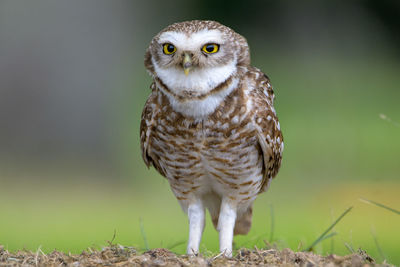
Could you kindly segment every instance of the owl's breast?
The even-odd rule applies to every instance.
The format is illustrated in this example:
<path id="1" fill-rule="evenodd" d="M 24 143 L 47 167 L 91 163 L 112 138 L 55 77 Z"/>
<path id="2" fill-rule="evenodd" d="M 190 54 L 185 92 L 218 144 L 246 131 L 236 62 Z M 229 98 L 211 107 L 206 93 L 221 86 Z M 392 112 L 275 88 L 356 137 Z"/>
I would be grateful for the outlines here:
<path id="1" fill-rule="evenodd" d="M 175 120 L 160 119 L 153 132 L 152 141 L 152 152 L 157 160 L 158 165 L 162 168 L 173 189 L 185 192 L 190 190 L 200 188 L 203 193 L 212 190 L 222 194 L 230 190 L 238 190 L 240 184 L 250 185 L 249 179 L 256 179 L 259 183 L 262 178 L 262 154 L 258 145 L 255 130 L 249 127 L 250 121 L 241 122 L 234 120 L 230 122 L 211 118 L 197 122 L 179 118 L 177 114 L 171 116 L 177 116 Z"/>
<path id="2" fill-rule="evenodd" d="M 251 179 L 259 181 L 262 177 L 262 155 L 257 140 L 256 131 L 247 126 L 250 122 L 245 121 L 242 124 L 233 122 L 220 125 L 218 122 L 206 129 L 203 147 L 202 155 L 209 165 L 209 173 L 221 186 L 233 189 L 238 189 L 241 184 L 246 183 Z"/>

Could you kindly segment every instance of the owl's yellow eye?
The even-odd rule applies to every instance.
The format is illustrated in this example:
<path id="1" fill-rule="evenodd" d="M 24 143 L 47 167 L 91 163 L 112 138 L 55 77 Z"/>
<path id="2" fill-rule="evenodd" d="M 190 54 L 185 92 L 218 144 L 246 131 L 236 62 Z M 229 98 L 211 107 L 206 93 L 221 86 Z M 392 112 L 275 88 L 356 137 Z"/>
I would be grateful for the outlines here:
<path id="1" fill-rule="evenodd" d="M 210 54 L 215 53 L 219 51 L 219 45 L 217 44 L 207 44 L 203 46 L 202 51 L 208 54 Z"/>
<path id="2" fill-rule="evenodd" d="M 170 55 L 176 52 L 176 47 L 173 45 L 169 43 L 165 43 L 163 46 L 163 50 L 164 54 L 169 55 Z"/>

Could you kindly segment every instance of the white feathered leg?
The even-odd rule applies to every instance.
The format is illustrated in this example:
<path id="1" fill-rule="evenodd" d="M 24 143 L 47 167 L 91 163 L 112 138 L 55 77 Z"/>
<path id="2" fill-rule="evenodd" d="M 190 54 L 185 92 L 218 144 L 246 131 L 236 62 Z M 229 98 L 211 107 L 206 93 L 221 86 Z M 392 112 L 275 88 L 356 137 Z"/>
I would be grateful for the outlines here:
<path id="1" fill-rule="evenodd" d="M 218 223 L 219 238 L 220 246 L 220 251 L 224 253 L 228 257 L 232 257 L 232 251 L 233 233 L 236 220 L 236 214 L 237 216 L 236 208 L 231 205 L 226 199 L 223 199 L 221 205 L 220 213 Z"/>
<path id="2" fill-rule="evenodd" d="M 199 199 L 198 201 L 188 206 L 189 229 L 189 239 L 187 249 L 187 254 L 192 255 L 196 255 L 199 251 L 199 247 L 201 239 L 205 224 L 205 212 L 203 204 Z"/>

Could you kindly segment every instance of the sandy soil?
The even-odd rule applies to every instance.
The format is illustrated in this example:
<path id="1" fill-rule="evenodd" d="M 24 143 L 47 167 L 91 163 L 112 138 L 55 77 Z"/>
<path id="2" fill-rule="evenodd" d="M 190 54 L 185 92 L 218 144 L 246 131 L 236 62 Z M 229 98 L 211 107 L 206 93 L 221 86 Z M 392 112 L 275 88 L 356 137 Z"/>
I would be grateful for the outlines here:
<path id="1" fill-rule="evenodd" d="M 263 250 L 252 250 L 244 249 L 238 250 L 236 255 L 232 258 L 226 258 L 220 255 L 209 257 L 191 257 L 184 255 L 178 255 L 165 249 L 155 249 L 142 253 L 138 253 L 134 248 L 117 245 L 103 248 L 101 251 L 89 249 L 78 255 L 67 254 L 56 251 L 46 254 L 39 250 L 37 252 L 21 251 L 12 254 L 0 246 L 0 266 L 201 266 L 205 266 L 209 267 L 214 266 L 391 266 L 387 264 L 376 264 L 373 259 L 360 249 L 356 254 L 344 256 L 338 256 L 334 255 L 324 256 L 316 255 L 310 252 L 294 252 L 289 249 L 285 249 L 281 251 L 273 249 Z"/>

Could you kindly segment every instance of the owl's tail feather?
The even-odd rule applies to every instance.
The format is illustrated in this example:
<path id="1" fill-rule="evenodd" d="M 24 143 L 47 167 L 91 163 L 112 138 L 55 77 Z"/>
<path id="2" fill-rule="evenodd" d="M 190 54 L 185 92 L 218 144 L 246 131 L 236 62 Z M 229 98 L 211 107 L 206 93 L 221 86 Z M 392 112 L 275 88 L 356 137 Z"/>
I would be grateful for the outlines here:
<path id="1" fill-rule="evenodd" d="M 234 235 L 247 235 L 250 230 L 252 222 L 252 207 L 249 207 L 246 211 L 237 218 L 235 225 L 234 231 Z M 215 228 L 216 229 L 217 229 L 218 223 L 218 213 L 214 213 L 214 217 L 212 213 L 212 221 Z"/>
<path id="2" fill-rule="evenodd" d="M 234 230 L 234 235 L 247 235 L 250 230 L 252 222 L 252 207 L 249 207 L 241 216 L 237 218 Z"/>
<path id="3" fill-rule="evenodd" d="M 218 230 L 217 228 L 218 226 L 218 215 L 214 216 L 212 216 L 212 221 L 215 229 Z"/>

